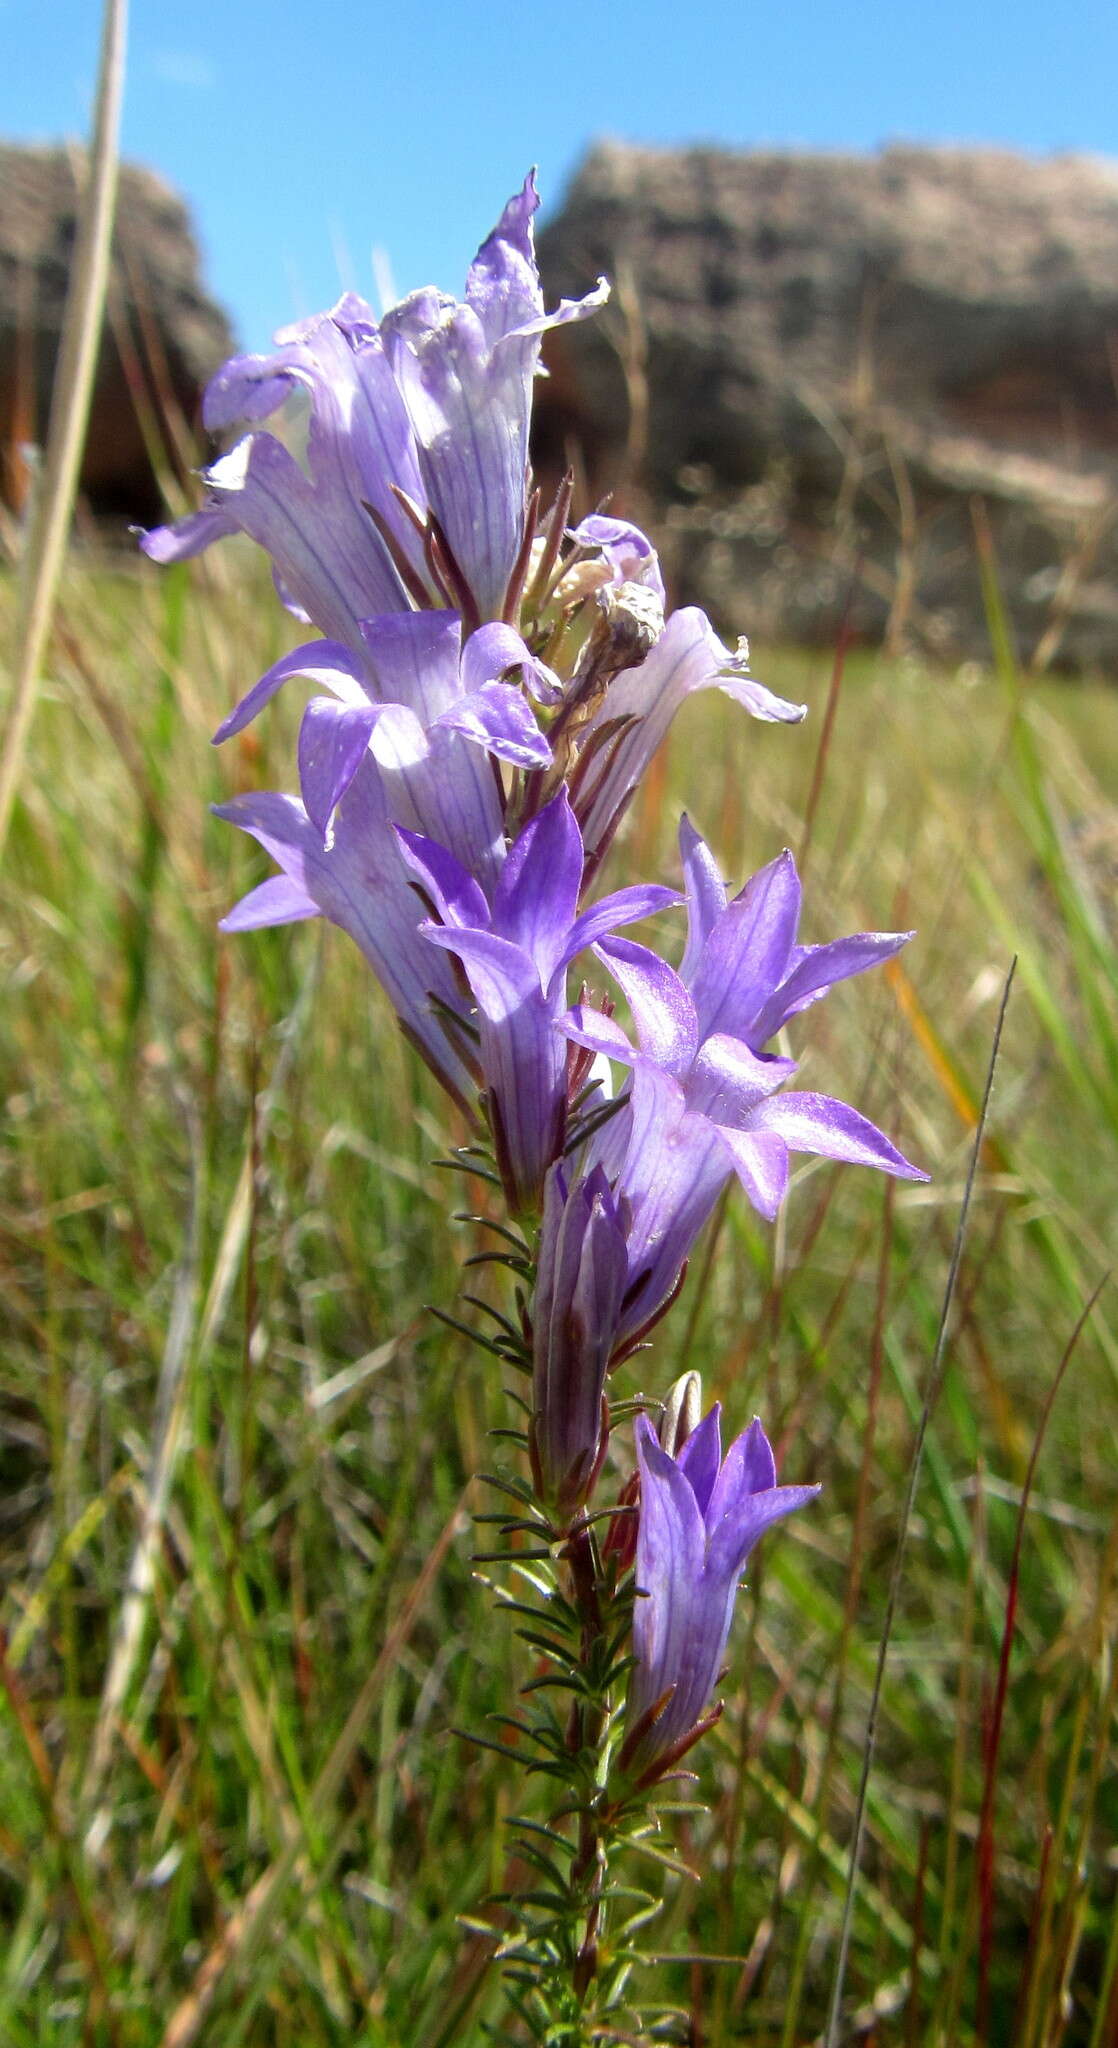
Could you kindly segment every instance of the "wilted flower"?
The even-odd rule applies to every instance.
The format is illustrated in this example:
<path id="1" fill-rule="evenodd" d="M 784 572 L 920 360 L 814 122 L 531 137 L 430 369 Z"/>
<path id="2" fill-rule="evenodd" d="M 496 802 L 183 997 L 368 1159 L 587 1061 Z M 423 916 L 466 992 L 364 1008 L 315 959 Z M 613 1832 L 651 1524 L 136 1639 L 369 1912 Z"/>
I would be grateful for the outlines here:
<path id="1" fill-rule="evenodd" d="M 678 1760 L 705 1725 L 703 1715 L 717 1682 L 730 1629 L 735 1594 L 748 1554 L 770 1524 L 814 1498 L 818 1486 L 778 1486 L 772 1450 L 758 1419 L 721 1456 L 720 1407 L 716 1404 L 673 1457 L 662 1447 L 647 1416 L 638 1417 L 636 1433 L 640 1481 L 640 1505 L 636 1557 L 637 1598 L 633 1626 L 635 1662 L 630 1681 L 622 1762 L 631 1777 L 649 1778 Z"/>
<path id="2" fill-rule="evenodd" d="M 630 582 L 647 587 L 658 600 L 662 609 L 667 601 L 657 553 L 645 533 L 630 522 L 596 513 L 585 518 L 568 534 L 574 551 L 555 589 L 555 599 L 561 610 L 608 585 Z"/>

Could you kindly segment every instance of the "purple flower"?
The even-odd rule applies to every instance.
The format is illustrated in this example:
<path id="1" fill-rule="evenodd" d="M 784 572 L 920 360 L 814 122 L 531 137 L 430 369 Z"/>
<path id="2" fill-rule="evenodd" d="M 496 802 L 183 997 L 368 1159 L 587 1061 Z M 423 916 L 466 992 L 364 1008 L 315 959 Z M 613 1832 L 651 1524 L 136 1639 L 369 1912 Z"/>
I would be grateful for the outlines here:
<path id="1" fill-rule="evenodd" d="M 323 832 L 370 748 L 376 760 L 395 821 L 435 837 L 484 880 L 493 880 L 503 844 L 503 805 L 499 787 L 479 748 L 522 768 L 539 768 L 551 760 L 548 744 L 520 688 L 502 678 L 512 668 L 531 677 L 536 664 L 514 630 L 496 623 L 478 630 L 462 645 L 461 622 L 454 612 L 390 613 L 362 623 L 360 656 L 331 640 L 310 643 L 281 658 L 245 696 L 215 734 L 218 744 L 243 729 L 289 678 L 303 674 L 332 692 L 332 697 L 312 699 L 304 716 L 298 748 L 304 807 Z"/>
<path id="2" fill-rule="evenodd" d="M 617 1023 L 584 1006 L 574 1009 L 560 1026 L 576 1042 L 632 1067 L 631 1117 L 605 1134 L 600 1152 L 631 1206 L 629 1323 L 635 1324 L 664 1298 L 729 1173 L 736 1172 L 753 1207 L 773 1218 L 787 1190 L 790 1151 L 803 1151 L 874 1167 L 900 1178 L 926 1180 L 872 1123 L 838 1100 L 813 1093 L 777 1092 L 796 1071 L 795 1061 L 765 1054 L 762 1048 L 788 1018 L 821 997 L 830 985 L 892 956 L 912 934 L 861 934 L 823 946 L 803 947 L 796 943 L 802 895 L 792 856 L 786 852 L 758 874 L 730 904 L 708 849 L 685 819 L 680 836 L 691 928 L 680 974 L 652 952 L 627 940 L 606 938 L 595 949 L 623 989 L 637 1029 L 637 1049 Z"/>
<path id="3" fill-rule="evenodd" d="M 222 922 L 225 930 L 240 930 L 322 914 L 354 936 L 396 1006 L 405 1030 L 456 1097 L 469 1097 L 477 1084 L 465 1040 L 450 1045 L 431 998 L 443 1015 L 464 1008 L 450 962 L 437 962 L 419 931 L 421 912 L 395 829 L 398 824 L 437 839 L 472 873 L 493 886 L 504 858 L 503 801 L 486 752 L 525 768 L 550 760 L 548 747 L 521 690 L 502 678 L 509 668 L 533 666 L 527 649 L 511 629 L 498 624 L 481 628 L 462 647 L 460 619 L 448 611 L 384 614 L 363 626 L 360 658 L 338 642 L 320 641 L 295 650 L 272 667 L 218 730 L 219 741 L 242 729 L 291 675 L 304 674 L 334 694 L 312 699 L 301 723 L 298 754 L 302 799 L 266 792 L 236 798 L 217 813 L 257 837 L 285 871 L 256 889 Z"/>
<path id="4" fill-rule="evenodd" d="M 234 358 L 217 373 L 207 390 L 203 415 L 210 429 L 264 422 L 300 387 L 311 399 L 306 471 L 272 433 L 251 432 L 206 472 L 207 502 L 191 519 L 147 534 L 142 545 L 159 562 L 185 558 L 232 531 L 246 532 L 270 554 L 283 601 L 331 638 L 357 648 L 359 621 L 407 605 L 452 605 L 469 613 L 469 624 L 500 619 L 526 537 L 528 420 L 542 334 L 549 326 L 584 317 L 604 302 L 604 282 L 583 301 L 545 316 L 533 246 L 532 220 L 538 201 L 531 175 L 473 261 L 462 304 L 429 289 L 413 294 L 378 322 L 365 302 L 348 293 L 331 311 L 279 332 L 274 354 Z"/>
<path id="5" fill-rule="evenodd" d="M 538 1207 L 547 1169 L 562 1152 L 565 1132 L 567 1048 L 556 1027 L 565 1009 L 567 968 L 577 953 L 620 924 L 639 920 L 678 900 L 674 892 L 655 885 L 627 888 L 604 898 L 579 916 L 578 902 L 583 880 L 583 843 L 563 789 L 525 829 L 509 851 L 489 900 L 478 882 L 446 848 L 407 830 L 399 834 L 406 858 L 439 918 L 421 927 L 433 945 L 457 955 L 478 1007 L 481 1060 L 488 1089 L 489 1112 L 506 1191 L 515 1212 Z"/>
<path id="6" fill-rule="evenodd" d="M 626 669 L 611 682 L 581 744 L 577 768 L 571 779 L 572 800 L 583 832 L 590 869 L 600 864 L 633 793 L 686 698 L 698 690 L 717 686 L 756 718 L 768 722 L 800 722 L 806 709 L 778 698 L 748 676 L 745 650 L 733 654 L 721 643 L 702 610 L 687 608 L 673 614 L 650 652 L 638 666 Z"/>
<path id="7" fill-rule="evenodd" d="M 609 293 L 604 280 L 581 302 L 563 302 L 553 315 L 545 315 L 533 242 L 532 219 L 539 202 L 531 173 L 471 265 L 463 304 L 429 289 L 417 292 L 386 315 L 380 332 L 411 419 L 427 500 L 483 619 L 503 617 L 511 579 L 526 536 L 529 419 L 542 335 L 549 327 L 584 318 L 598 309 Z"/>
<path id="8" fill-rule="evenodd" d="M 718 1681 L 740 1576 L 751 1549 L 771 1523 L 807 1503 L 819 1490 L 817 1486 L 778 1486 L 772 1450 L 758 1419 L 721 1456 L 720 1407 L 716 1404 L 674 1457 L 662 1448 L 646 1415 L 638 1418 L 636 1429 L 640 1490 L 633 1642 L 636 1661 L 630 1678 L 623 1759 L 629 1775 L 648 1778 L 674 1763 L 702 1729 L 704 1711 Z"/>
<path id="9" fill-rule="evenodd" d="M 533 1353 L 532 1450 L 540 1496 L 567 1517 L 586 1500 L 605 1449 L 604 1390 L 627 1273 L 627 1254 L 621 1222 L 605 1176 L 598 1170 L 569 1188 L 562 1166 L 556 1163 L 546 1177 L 535 1290 L 531 1310 Z"/>
<path id="10" fill-rule="evenodd" d="M 271 557 L 279 595 L 296 615 L 352 649 L 360 646 L 359 620 L 406 606 L 412 593 L 442 603 L 428 582 L 423 543 L 392 488 L 412 499 L 423 495 L 412 427 L 369 308 L 349 294 L 332 311 L 278 332 L 275 354 L 232 358 L 212 379 L 204 397 L 203 421 L 214 432 L 237 423 L 256 425 L 280 409 L 295 390 L 305 390 L 311 403 L 305 467 L 271 432 L 250 432 L 205 472 L 206 501 L 201 511 L 175 526 L 158 528 L 144 536 L 140 545 L 151 558 L 162 563 L 192 556 L 225 535 L 243 531 Z"/>

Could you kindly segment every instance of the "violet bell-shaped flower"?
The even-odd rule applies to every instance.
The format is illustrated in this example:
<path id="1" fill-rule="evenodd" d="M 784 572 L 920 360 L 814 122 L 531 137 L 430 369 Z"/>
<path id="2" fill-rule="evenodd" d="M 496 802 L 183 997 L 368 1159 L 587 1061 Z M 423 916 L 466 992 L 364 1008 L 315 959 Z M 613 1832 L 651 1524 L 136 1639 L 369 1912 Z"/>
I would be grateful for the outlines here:
<path id="1" fill-rule="evenodd" d="M 753 1206 L 771 1220 L 786 1192 L 791 1151 L 873 1166 L 900 1179 L 927 1180 L 871 1122 L 847 1105 L 826 1095 L 779 1090 L 796 1073 L 796 1061 L 765 1054 L 763 1048 L 787 1019 L 820 998 L 830 986 L 895 954 L 913 934 L 865 933 L 820 946 L 802 947 L 797 942 L 802 887 L 788 852 L 759 872 L 730 904 L 709 850 L 685 818 L 680 834 L 689 916 L 689 939 L 680 974 L 644 946 L 610 936 L 594 949 L 624 991 L 637 1031 L 636 1048 L 619 1024 L 582 1004 L 559 1027 L 576 1042 L 632 1068 L 629 1116 L 605 1130 L 596 1153 L 629 1203 L 630 1284 L 625 1327 L 635 1326 L 665 1298 L 728 1176 L 735 1172 Z"/>
<path id="2" fill-rule="evenodd" d="M 818 1485 L 778 1486 L 772 1449 L 758 1419 L 721 1455 L 720 1409 L 717 1403 L 687 1438 L 676 1457 L 663 1448 L 647 1415 L 638 1417 L 636 1428 L 640 1497 L 635 1573 L 638 1592 L 633 1619 L 634 1666 L 630 1676 L 621 1764 L 631 1778 L 651 1782 L 681 1757 L 714 1716 L 703 1717 L 721 1671 L 739 1580 L 751 1550 L 769 1525 L 815 1498 Z"/>
<path id="3" fill-rule="evenodd" d="M 233 357 L 210 381 L 204 400 L 204 423 L 215 432 L 238 423 L 256 427 L 277 412 L 296 388 L 310 396 L 307 469 L 271 433 L 251 432 L 206 472 L 207 500 L 200 513 L 144 536 L 144 551 L 160 562 L 192 556 L 223 535 L 244 531 L 270 554 L 283 601 L 327 635 L 356 648 L 358 621 L 413 604 L 460 608 L 470 625 L 501 619 L 528 535 L 528 427 L 542 334 L 550 327 L 593 314 L 608 295 L 604 280 L 583 300 L 544 314 L 531 222 L 539 202 L 531 174 L 475 257 L 462 303 L 425 288 L 377 319 L 364 301 L 349 293 L 330 311 L 279 332 L 271 355 Z"/>
<path id="4" fill-rule="evenodd" d="M 533 1385 L 530 1439 L 538 1494 L 562 1519 L 571 1516 L 586 1500 L 605 1451 L 607 1429 L 604 1411 L 605 1384 L 627 1273 L 627 1253 L 621 1221 L 607 1179 L 600 1169 L 570 1187 L 562 1165 L 557 1162 L 548 1172 L 545 1183 L 535 1289 L 530 1310 L 533 1346 Z"/>
<path id="5" fill-rule="evenodd" d="M 406 607 L 410 601 L 442 602 L 429 582 L 423 541 L 400 501 L 423 497 L 411 420 L 385 355 L 375 316 L 355 294 L 346 294 L 332 310 L 278 331 L 272 355 L 232 357 L 211 379 L 203 399 L 203 423 L 214 434 L 236 424 L 259 426 L 300 390 L 310 401 L 304 466 L 276 434 L 258 431 L 247 434 L 202 473 L 207 495 L 201 509 L 172 526 L 157 527 L 140 538 L 144 553 L 160 564 L 193 557 L 221 537 L 244 532 L 270 556 L 278 594 L 295 616 L 353 650 L 360 646 L 359 620 Z"/>
<path id="6" fill-rule="evenodd" d="M 504 617 L 510 586 L 526 540 L 529 422 L 542 336 L 549 328 L 588 317 L 604 303 L 609 291 L 604 279 L 580 302 L 562 302 L 553 314 L 545 314 L 531 223 L 540 202 L 531 173 L 476 256 L 468 276 L 465 302 L 456 302 L 430 289 L 417 292 L 386 314 L 380 329 L 396 380 L 409 411 L 428 505 L 483 619 Z"/>
<path id="7" fill-rule="evenodd" d="M 633 886 L 608 895 L 579 915 L 578 902 L 583 880 L 583 845 L 565 790 L 560 791 L 518 836 L 501 867 L 491 898 L 447 849 L 411 831 L 399 833 L 404 855 L 437 915 L 420 928 L 432 945 L 456 955 L 477 1005 L 481 1062 L 496 1153 L 509 1201 L 516 1214 L 539 1208 L 546 1170 L 563 1152 L 567 1106 L 567 1045 L 556 1027 L 566 1008 L 566 970 L 578 952 L 621 924 L 638 921 L 679 900 L 676 893 L 658 885 Z"/>

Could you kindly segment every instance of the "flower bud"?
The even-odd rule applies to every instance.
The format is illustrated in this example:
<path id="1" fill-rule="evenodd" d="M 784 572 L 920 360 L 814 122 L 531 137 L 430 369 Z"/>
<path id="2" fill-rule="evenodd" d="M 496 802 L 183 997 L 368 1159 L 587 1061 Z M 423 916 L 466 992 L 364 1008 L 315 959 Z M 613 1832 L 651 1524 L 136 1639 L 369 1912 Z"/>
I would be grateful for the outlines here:
<path id="1" fill-rule="evenodd" d="M 545 1184 L 536 1287 L 531 1310 L 533 1337 L 533 1459 L 541 1495 L 562 1516 L 569 1516 L 585 1503 L 605 1450 L 604 1391 L 609 1359 L 614 1345 L 627 1273 L 626 1243 L 608 1181 L 600 1169 L 568 1189 L 562 1166 L 554 1165 Z"/>
<path id="2" fill-rule="evenodd" d="M 691 1370 L 683 1374 L 674 1382 L 667 1395 L 658 1431 L 661 1447 L 673 1458 L 677 1459 L 684 1445 L 700 1422 L 702 1403 L 702 1389 L 701 1376 L 697 1371 Z"/>

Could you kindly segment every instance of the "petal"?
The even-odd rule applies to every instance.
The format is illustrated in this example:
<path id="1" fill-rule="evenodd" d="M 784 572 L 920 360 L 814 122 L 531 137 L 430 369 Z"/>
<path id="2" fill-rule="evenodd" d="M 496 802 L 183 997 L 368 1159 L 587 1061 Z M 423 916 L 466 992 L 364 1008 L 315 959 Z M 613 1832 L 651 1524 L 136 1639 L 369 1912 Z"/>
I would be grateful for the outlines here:
<path id="1" fill-rule="evenodd" d="M 448 850 L 429 838 L 399 827 L 397 835 L 406 864 L 418 878 L 442 922 L 448 926 L 485 929 L 489 921 L 489 906 L 478 883 Z"/>
<path id="2" fill-rule="evenodd" d="M 684 813 L 680 823 L 679 842 L 688 911 L 688 940 L 680 971 L 680 978 L 690 987 L 703 949 L 718 919 L 727 907 L 726 889 L 710 849 Z"/>
<path id="3" fill-rule="evenodd" d="M 479 628 L 467 637 L 463 647 L 461 661 L 461 681 L 467 693 L 479 689 L 484 683 L 502 679 L 509 669 L 531 665 L 532 657 L 526 644 L 512 626 L 499 622 L 492 622 Z"/>
<path id="4" fill-rule="evenodd" d="M 930 1177 L 905 1159 L 879 1129 L 852 1108 L 835 1099 L 811 1093 L 789 1092 L 761 1103 L 753 1113 L 751 1128 L 756 1131 L 766 1130 L 776 1132 L 792 1150 L 808 1152 L 838 1160 L 874 1166 L 895 1177 L 924 1182 Z"/>
<path id="5" fill-rule="evenodd" d="M 791 854 L 786 851 L 754 877 L 726 909 L 711 930 L 690 985 L 703 1039 L 718 1031 L 746 1041 L 755 1017 L 785 975 L 794 945 L 801 904 L 800 883 Z"/>
<path id="6" fill-rule="evenodd" d="M 402 703 L 383 706 L 370 746 L 380 768 L 393 823 L 418 831 L 445 847 L 486 887 L 494 885 L 503 850 L 503 820 L 501 800 L 490 763 L 474 745 L 455 733 L 433 727 L 428 736 L 416 715 Z"/>
<path id="7" fill-rule="evenodd" d="M 334 503 L 360 547 L 370 546 L 375 557 L 388 560 L 382 541 L 370 522 L 367 506 L 372 506 L 422 580 L 424 568 L 423 542 L 401 508 L 394 486 L 414 500 L 423 494 L 408 417 L 368 306 L 349 294 L 333 309 L 281 329 L 273 355 L 232 358 L 212 379 L 205 396 L 205 423 L 213 430 L 237 423 L 256 424 L 277 410 L 294 389 L 301 386 L 311 398 L 306 458 L 316 493 Z M 398 603 L 403 594 L 393 568 Z M 376 609 L 396 608 L 389 602 Z"/>
<path id="8" fill-rule="evenodd" d="M 602 705 L 589 726 L 581 757 L 588 765 L 578 784 L 577 810 L 589 854 L 598 857 L 608 842 L 626 805 L 685 699 L 696 690 L 715 686 L 729 692 L 755 716 L 787 722 L 802 719 L 805 710 L 772 697 L 757 684 L 743 682 L 734 658 L 718 639 L 704 613 L 693 607 L 674 612 L 651 653 L 638 667 L 624 671 L 608 687 Z"/>
<path id="9" fill-rule="evenodd" d="M 210 378 L 203 396 L 202 419 L 207 431 L 215 434 L 235 425 L 259 424 L 280 409 L 291 394 L 294 380 L 282 357 L 247 354 L 231 358 Z"/>
<path id="10" fill-rule="evenodd" d="M 430 290 L 416 293 L 386 314 L 380 332 L 412 425 L 426 495 L 483 621 L 499 621 L 523 539 L 527 504 L 528 426 L 542 331 L 593 309 L 589 301 L 545 316 L 532 239 L 532 217 L 538 201 L 532 176 L 511 200 L 470 268 L 464 305 Z"/>
<path id="11" fill-rule="evenodd" d="M 547 1175 L 537 1265 L 537 1281 L 531 1308 L 533 1335 L 533 1431 L 547 1496 L 558 1498 L 570 1474 L 585 1478 L 600 1444 L 602 1395 L 627 1271 L 625 1240 L 608 1185 L 599 1173 L 575 1184 L 568 1193 L 561 1167 L 553 1166 Z"/>
<path id="12" fill-rule="evenodd" d="M 302 803 L 292 796 L 276 792 L 262 791 L 242 794 L 212 808 L 215 816 L 249 833 L 291 874 L 301 862 L 308 858 L 316 864 L 322 853 L 318 838 L 309 823 Z"/>
<path id="13" fill-rule="evenodd" d="M 761 1045 L 774 1035 L 791 1016 L 798 1013 L 820 998 L 836 983 L 868 970 L 896 954 L 916 934 L 907 933 L 863 933 L 821 945 L 795 949 L 789 972 L 755 1019 L 752 1031 L 754 1042 Z"/>
<path id="14" fill-rule="evenodd" d="M 678 903 L 679 893 L 660 885 L 635 885 L 613 892 L 600 900 L 581 915 L 572 926 L 561 964 L 566 964 L 587 946 L 624 924 L 640 921 Z"/>
<path id="15" fill-rule="evenodd" d="M 692 1487 L 700 1513 L 704 1516 L 721 1466 L 721 1404 L 715 1403 L 685 1442 L 676 1460 Z"/>
<path id="16" fill-rule="evenodd" d="M 517 1212 L 534 1207 L 541 1198 L 544 1176 L 562 1148 L 566 1084 L 566 1047 L 554 1027 L 554 1009 L 544 996 L 533 960 L 519 948 L 491 932 L 459 930 L 427 925 L 422 928 L 428 940 L 457 954 L 477 1001 L 480 1015 L 482 1066 L 496 1111 L 498 1151 L 510 1201 Z"/>
<path id="17" fill-rule="evenodd" d="M 417 903 L 384 804 L 383 790 L 371 759 L 364 762 L 338 810 L 329 849 L 297 799 L 269 791 L 247 794 L 215 808 L 215 814 L 240 827 L 259 841 L 297 888 L 360 946 L 407 1029 L 442 1082 L 459 1100 L 468 1100 L 476 1088 L 471 1075 L 431 1010 L 430 996 L 434 992 L 447 1010 L 462 1013 L 462 1001 L 449 963 L 439 960 L 418 932 Z"/>
<path id="18" fill-rule="evenodd" d="M 503 679 L 512 669 L 520 669 L 526 689 L 540 702 L 550 704 L 559 701 L 563 693 L 563 685 L 553 671 L 532 655 L 522 637 L 510 626 L 497 621 L 481 627 L 467 638 L 462 655 L 462 684 L 467 691 L 478 689 L 486 682 Z"/>
<path id="19" fill-rule="evenodd" d="M 233 534 L 238 530 L 237 523 L 222 506 L 209 504 L 172 525 L 164 525 L 142 533 L 139 538 L 140 549 L 151 559 L 161 565 L 192 558 L 203 551 L 216 540 Z"/>
<path id="20" fill-rule="evenodd" d="M 425 495 L 473 598 L 481 621 L 499 619 L 523 537 L 527 498 L 528 424 L 538 343 L 522 342 L 493 354 L 475 310 L 425 292 L 391 310 L 382 324 L 396 379 L 406 404 L 417 445 Z"/>
<path id="21" fill-rule="evenodd" d="M 582 841 L 564 788 L 528 825 L 510 849 L 493 894 L 493 929 L 531 955 L 543 986 L 547 986 L 560 965 L 576 911 L 583 873 Z"/>
<path id="22" fill-rule="evenodd" d="M 677 1687 L 686 1674 L 696 1599 L 701 1587 L 705 1546 L 705 1528 L 692 1486 L 675 1461 L 662 1450 L 647 1416 L 640 1416 L 635 1427 L 641 1486 L 635 1580 L 644 1597 L 636 1599 L 633 1620 L 633 1646 L 637 1662 L 629 1689 L 628 1716 L 632 1723 L 670 1687 Z"/>
<path id="23" fill-rule="evenodd" d="M 572 530 L 571 538 L 581 548 L 599 550 L 613 572 L 615 580 L 639 582 L 654 590 L 663 603 L 666 595 L 656 550 L 643 532 L 629 522 L 594 513 L 583 520 Z"/>
<path id="24" fill-rule="evenodd" d="M 497 757 L 525 769 L 550 767 L 552 757 L 550 746 L 521 691 L 512 685 L 489 681 L 460 698 L 456 705 L 441 714 L 436 725 L 459 732 Z"/>
<path id="25" fill-rule="evenodd" d="M 219 929 L 225 932 L 237 932 L 300 921 L 321 915 L 320 906 L 296 881 L 282 873 L 270 877 L 247 894 L 219 922 Z"/>
<path id="26" fill-rule="evenodd" d="M 556 1027 L 564 1036 L 607 1058 L 629 1065 L 636 1063 L 640 1057 L 622 1028 L 615 1020 L 588 1006 L 576 1005 L 556 1021 Z"/>
<path id="27" fill-rule="evenodd" d="M 490 346 L 522 322 L 536 320 L 544 311 L 534 246 L 533 218 L 540 204 L 533 171 L 529 172 L 522 187 L 507 203 L 498 222 L 479 249 L 467 275 L 466 299 L 479 319 Z"/>
<path id="28" fill-rule="evenodd" d="M 213 742 L 216 746 L 245 729 L 289 678 L 299 675 L 331 690 L 346 703 L 357 704 L 369 701 L 359 664 L 349 649 L 339 642 L 319 640 L 298 647 L 272 665 L 218 727 Z"/>
<path id="29" fill-rule="evenodd" d="M 514 1019 L 523 1007 L 542 995 L 538 974 L 531 959 L 522 949 L 490 931 L 458 926 L 438 926 L 426 923 L 420 928 L 431 943 L 453 953 L 461 960 L 482 1015 L 494 1024 L 504 1025 Z"/>
<path id="30" fill-rule="evenodd" d="M 801 723 L 807 715 L 807 707 L 779 698 L 748 674 L 748 648 L 743 640 L 733 655 L 722 649 L 724 659 L 715 680 L 717 686 L 760 722 Z"/>
<path id="31" fill-rule="evenodd" d="M 539 203 L 533 170 L 519 193 L 510 200 L 497 225 L 478 252 L 467 279 L 467 299 L 481 321 L 491 348 L 504 341 L 538 336 L 552 326 L 587 317 L 608 299 L 609 288 L 604 279 L 580 302 L 563 301 L 551 316 L 544 313 L 531 224 Z"/>
<path id="32" fill-rule="evenodd" d="M 458 703 L 463 694 L 460 677 L 461 621 L 456 613 L 440 610 L 420 612 L 381 609 L 379 616 L 362 619 L 359 639 L 368 650 L 379 696 L 384 700 L 408 706 L 426 728 Z"/>
<path id="33" fill-rule="evenodd" d="M 343 476 L 329 469 L 313 483 L 287 449 L 271 435 L 261 431 L 243 439 L 207 471 L 207 485 L 228 520 L 266 550 L 286 591 L 322 632 L 352 648 L 360 647 L 359 619 L 379 612 L 400 610 L 405 598 L 399 577 L 367 516 L 357 512 Z"/>
<path id="34" fill-rule="evenodd" d="M 742 1132 L 725 1126 L 718 1126 L 718 1138 L 752 1206 L 769 1221 L 774 1220 L 787 1191 L 789 1175 L 789 1152 L 785 1140 L 776 1133 L 757 1131 Z"/>
<path id="35" fill-rule="evenodd" d="M 717 1128 L 706 1119 L 690 1113 L 679 1081 L 641 1055 L 634 1062 L 628 1114 L 628 1141 L 618 1174 L 617 1195 L 630 1203 L 629 1227 L 630 1287 L 622 1328 L 625 1335 L 640 1327 L 669 1294 L 731 1171 Z"/>
<path id="36" fill-rule="evenodd" d="M 797 1072 L 797 1063 L 790 1059 L 757 1056 L 742 1040 L 716 1033 L 700 1047 L 687 1081 L 688 1104 L 720 1125 L 741 1128 L 751 1122 L 753 1110 Z"/>
<path id="37" fill-rule="evenodd" d="M 648 949 L 628 940 L 605 939 L 595 950 L 621 986 L 631 1010 L 642 1052 L 667 1071 L 679 1074 L 688 1068 L 699 1044 L 695 1007 L 688 991 L 669 965 Z"/>
<path id="38" fill-rule="evenodd" d="M 502 340 L 506 342 L 539 336 L 553 328 L 579 322 L 592 316 L 609 300 L 611 288 L 607 278 L 599 277 L 594 287 L 578 300 L 562 299 L 554 310 L 511 330 Z"/>
<path id="39" fill-rule="evenodd" d="M 767 1492 L 777 1487 L 777 1470 L 771 1446 L 759 1418 L 754 1417 L 750 1425 L 729 1447 L 710 1506 L 708 1525 L 712 1527 L 731 1509 L 734 1501 L 740 1496 Z"/>
<path id="40" fill-rule="evenodd" d="M 774 1486 L 765 1492 L 731 1492 L 732 1478 L 728 1479 L 723 1492 L 722 1478 L 726 1471 L 725 1465 L 717 1493 L 721 1499 L 712 1500 L 708 1521 L 711 1525 L 708 1550 L 708 1569 L 711 1579 L 728 1587 L 731 1597 L 751 1551 L 766 1529 L 776 1521 L 804 1506 L 819 1494 L 819 1486 Z"/>
<path id="41" fill-rule="evenodd" d="M 358 707 L 339 704 L 328 698 L 317 698 L 308 703 L 301 724 L 298 745 L 298 760 L 302 797 L 309 818 L 325 836 L 334 811 L 354 779 L 368 748 L 369 740 L 383 708 L 367 703 Z"/>

